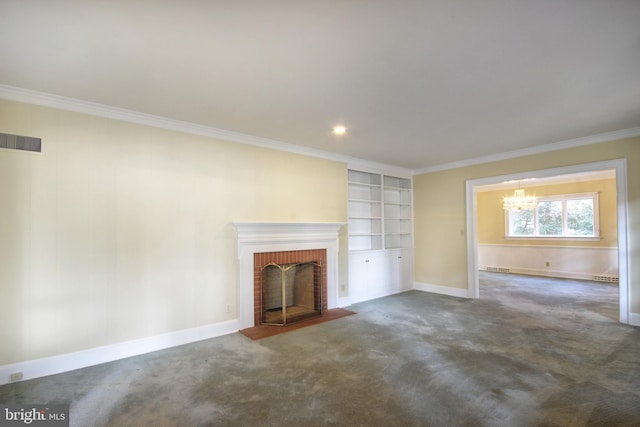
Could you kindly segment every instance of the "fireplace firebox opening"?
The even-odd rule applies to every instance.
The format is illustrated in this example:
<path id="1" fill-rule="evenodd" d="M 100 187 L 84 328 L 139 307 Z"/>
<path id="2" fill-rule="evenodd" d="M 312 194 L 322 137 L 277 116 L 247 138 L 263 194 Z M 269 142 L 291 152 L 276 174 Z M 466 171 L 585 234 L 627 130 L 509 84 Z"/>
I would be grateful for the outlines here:
<path id="1" fill-rule="evenodd" d="M 309 313 L 308 316 L 321 316 L 327 309 L 327 252 L 325 248 L 264 252 L 254 252 L 253 257 L 254 287 L 253 292 L 254 326 L 265 324 L 284 325 L 306 319 L 306 313 L 300 317 L 292 315 L 298 310 L 289 306 L 296 305 L 302 305 L 315 313 Z M 272 286 L 277 288 L 266 306 L 264 302 L 263 284 L 267 284 L 263 273 L 276 275 L 268 279 Z M 282 301 L 283 278 L 281 274 L 282 268 L 286 270 L 284 280 L 291 276 L 287 283 L 293 283 L 297 275 L 300 283 L 292 288 L 290 284 L 285 284 L 284 294 L 286 299 Z M 293 299 L 294 294 L 300 294 L 303 289 L 313 290 L 313 294 L 309 293 L 302 299 L 296 296 L 297 300 Z M 278 319 L 278 311 L 286 313 L 286 319 Z M 269 318 L 265 319 L 265 310 L 270 310 Z"/>
<path id="2" fill-rule="evenodd" d="M 297 322 L 322 315 L 323 308 L 322 261 L 318 262 L 306 262 L 283 264 L 271 262 L 264 266 L 261 271 L 260 297 L 261 305 L 261 324 L 285 326 Z"/>

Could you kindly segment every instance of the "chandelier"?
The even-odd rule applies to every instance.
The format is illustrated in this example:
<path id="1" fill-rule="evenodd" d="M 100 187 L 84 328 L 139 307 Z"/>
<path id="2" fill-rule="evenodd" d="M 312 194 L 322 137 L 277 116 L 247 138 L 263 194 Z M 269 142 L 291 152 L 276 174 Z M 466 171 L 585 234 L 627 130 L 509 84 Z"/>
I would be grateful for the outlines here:
<path id="1" fill-rule="evenodd" d="M 535 196 L 527 196 L 524 190 L 520 188 L 520 183 L 518 183 L 518 189 L 514 190 L 514 195 L 510 197 L 504 197 L 503 202 L 503 210 L 527 210 L 536 208 L 537 204 L 537 200 Z"/>

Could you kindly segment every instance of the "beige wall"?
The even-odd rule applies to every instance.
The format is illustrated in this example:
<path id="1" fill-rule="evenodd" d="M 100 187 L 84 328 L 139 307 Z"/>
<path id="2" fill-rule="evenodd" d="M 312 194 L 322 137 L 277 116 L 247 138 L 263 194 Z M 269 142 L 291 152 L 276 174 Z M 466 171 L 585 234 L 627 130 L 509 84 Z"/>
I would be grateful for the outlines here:
<path id="1" fill-rule="evenodd" d="M 415 257 L 415 282 L 458 288 L 467 288 L 467 268 L 465 186 L 467 180 L 573 165 L 623 158 L 627 158 L 628 190 L 628 247 L 630 258 L 630 299 L 632 312 L 640 314 L 640 196 L 640 137 L 591 145 L 460 168 L 418 175 L 414 177 Z"/>
<path id="2" fill-rule="evenodd" d="M 502 190 L 482 191 L 477 193 L 477 235 L 479 244 L 537 245 L 554 246 L 590 246 L 613 247 L 617 246 L 617 210 L 616 183 L 615 179 L 607 179 L 603 180 L 585 181 L 541 186 L 526 186 L 526 195 L 532 194 L 539 197 L 545 196 L 575 194 L 593 192 L 599 193 L 600 233 L 601 239 L 597 241 L 586 241 L 547 239 L 505 239 L 505 214 L 502 206 L 504 197 L 512 195 L 514 190 Z"/>
<path id="3" fill-rule="evenodd" d="M 236 318 L 238 277 L 235 255 L 235 234 L 231 220 L 318 221 L 347 222 L 347 169 L 345 164 L 42 107 L 0 100 L 0 131 L 44 138 L 44 154 L 0 150 L 0 301 L 4 302 L 0 315 L 0 365 L 71 352 L 214 323 Z M 415 280 L 419 282 L 459 288 L 467 288 L 466 249 L 465 180 L 619 158 L 628 158 L 630 280 L 632 312 L 640 312 L 640 177 L 640 137 L 422 175 L 414 177 L 415 251 Z M 341 290 L 348 280 L 346 226 L 342 228 L 339 278 Z"/>
<path id="4" fill-rule="evenodd" d="M 235 249 L 235 232 L 231 220 L 312 221 L 347 222 L 346 168 L 345 164 L 69 112 L 0 100 L 0 131 L 43 138 L 44 154 L 0 150 L 0 300 L 3 304 L 0 314 L 0 365 L 71 352 L 237 318 L 238 268 Z M 346 284 L 346 238 L 341 238 L 340 284 Z"/>

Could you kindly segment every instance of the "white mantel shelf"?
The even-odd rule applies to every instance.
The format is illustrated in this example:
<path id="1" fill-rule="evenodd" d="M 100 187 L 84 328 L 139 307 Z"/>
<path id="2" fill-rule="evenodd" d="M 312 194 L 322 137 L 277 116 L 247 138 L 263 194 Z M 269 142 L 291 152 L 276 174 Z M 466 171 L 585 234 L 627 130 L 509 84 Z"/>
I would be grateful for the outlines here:
<path id="1" fill-rule="evenodd" d="M 326 228 L 340 227 L 346 224 L 346 222 L 323 222 L 301 221 L 289 221 L 291 222 L 283 221 L 232 221 L 233 224 L 238 227 L 253 227 L 262 229 L 270 227 L 282 228 L 284 227 L 299 226 L 302 228 L 312 228 L 314 227 L 328 229 Z"/>
<path id="2" fill-rule="evenodd" d="M 327 253 L 326 267 L 327 275 L 327 308 L 334 308 L 338 306 L 338 266 L 339 230 L 346 223 L 340 222 L 279 222 L 251 221 L 232 221 L 237 231 L 237 252 L 240 266 L 239 313 L 241 329 L 255 326 L 253 316 L 254 301 L 253 297 L 254 283 L 253 259 L 254 253 L 319 249 L 326 249 Z"/>
<path id="3" fill-rule="evenodd" d="M 263 222 L 235 221 L 231 223 L 236 227 L 239 241 L 245 242 L 276 241 L 285 241 L 314 238 L 331 237 L 336 237 L 340 228 L 347 223 L 341 222 Z"/>

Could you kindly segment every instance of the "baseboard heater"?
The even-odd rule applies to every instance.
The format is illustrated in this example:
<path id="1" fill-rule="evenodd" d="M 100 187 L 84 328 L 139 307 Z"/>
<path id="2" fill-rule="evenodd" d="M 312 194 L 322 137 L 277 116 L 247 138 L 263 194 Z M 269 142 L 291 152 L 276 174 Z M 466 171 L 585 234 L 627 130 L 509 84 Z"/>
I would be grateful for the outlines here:
<path id="1" fill-rule="evenodd" d="M 615 283 L 619 283 L 619 278 L 614 276 L 602 275 L 592 275 L 591 280 L 599 282 Z M 500 267 L 487 266 L 479 267 L 479 270 L 498 273 L 511 273 L 510 268 Z M 589 280 L 588 276 L 585 275 L 580 279 L 585 280 Z M 559 275 L 554 277 L 564 277 Z M 537 275 L 534 273 L 528 273 L 530 274 Z"/>
<path id="2" fill-rule="evenodd" d="M 486 266 L 488 267 L 484 267 L 484 269 L 485 271 L 501 273 L 510 273 L 510 269 L 508 268 L 498 267 L 494 267 Z"/>
<path id="3" fill-rule="evenodd" d="M 599 275 L 595 275 L 592 277 L 594 281 L 602 282 L 615 283 L 619 283 L 619 279 L 618 277 L 608 276 Z"/>

